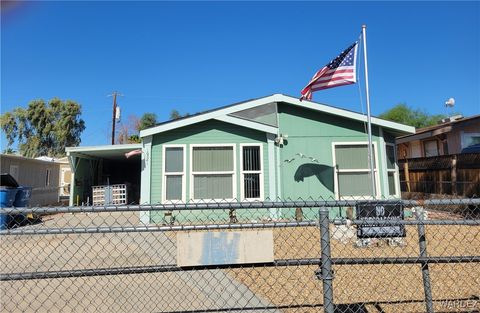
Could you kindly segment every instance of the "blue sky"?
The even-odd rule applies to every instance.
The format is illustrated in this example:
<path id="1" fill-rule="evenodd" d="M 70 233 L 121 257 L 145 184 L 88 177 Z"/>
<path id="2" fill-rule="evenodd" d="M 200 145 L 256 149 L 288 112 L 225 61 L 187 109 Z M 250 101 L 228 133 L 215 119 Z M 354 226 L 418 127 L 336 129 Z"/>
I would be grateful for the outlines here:
<path id="1" fill-rule="evenodd" d="M 443 103 L 450 97 L 456 97 L 456 110 L 467 116 L 480 113 L 480 2 L 358 2 L 351 2 L 142 2 L 24 2 L 2 10 L 1 33 L 1 112 L 20 106 L 26 106 L 31 99 L 58 97 L 78 101 L 83 107 L 82 117 L 86 122 L 86 129 L 82 136 L 82 145 L 108 144 L 111 119 L 111 99 L 107 95 L 116 89 L 124 95 L 119 100 L 124 121 L 130 114 L 156 113 L 160 121 L 168 119 L 171 109 L 192 113 L 274 93 L 297 95 L 315 72 L 358 38 L 363 23 L 367 24 L 367 37 L 372 113 L 376 115 L 401 102 L 431 113 L 447 113 Z M 362 113 L 363 74 L 359 85 L 344 86 L 314 93 L 313 100 Z M 2 135 L 2 150 L 6 142 Z"/>

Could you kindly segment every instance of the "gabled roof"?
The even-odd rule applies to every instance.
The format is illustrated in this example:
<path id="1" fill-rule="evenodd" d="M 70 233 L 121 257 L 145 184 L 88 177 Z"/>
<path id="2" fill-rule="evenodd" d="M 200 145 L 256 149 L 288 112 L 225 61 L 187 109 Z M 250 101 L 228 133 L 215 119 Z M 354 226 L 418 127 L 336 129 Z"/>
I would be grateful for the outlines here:
<path id="1" fill-rule="evenodd" d="M 367 122 L 367 116 L 363 114 L 322 104 L 310 101 L 301 101 L 297 98 L 291 96 L 280 94 L 276 94 L 264 97 L 241 102 L 174 120 L 165 122 L 144 130 L 140 131 L 140 137 L 144 137 L 205 121 L 207 120 L 214 119 L 238 125 L 245 127 L 252 128 L 269 133 L 278 134 L 278 128 L 253 121 L 249 121 L 240 118 L 229 116 L 229 114 L 274 102 L 282 102 L 298 106 L 307 109 L 343 117 L 363 122 Z M 415 133 L 415 128 L 413 127 L 393 122 L 374 117 L 372 117 L 371 122 L 376 125 L 399 132 L 404 134 Z"/>

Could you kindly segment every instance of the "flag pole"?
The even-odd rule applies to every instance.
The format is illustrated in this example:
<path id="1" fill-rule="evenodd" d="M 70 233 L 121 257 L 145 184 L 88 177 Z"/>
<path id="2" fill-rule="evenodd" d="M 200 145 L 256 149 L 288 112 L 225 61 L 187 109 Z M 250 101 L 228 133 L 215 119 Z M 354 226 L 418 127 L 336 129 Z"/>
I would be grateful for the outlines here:
<path id="1" fill-rule="evenodd" d="M 363 48 L 364 53 L 365 75 L 365 86 L 366 94 L 367 112 L 368 134 L 368 151 L 369 165 L 370 167 L 372 194 L 375 199 L 376 197 L 375 179 L 374 166 L 373 152 L 372 141 L 371 116 L 370 105 L 369 88 L 368 71 L 367 54 L 366 35 L 366 27 L 365 23 L 362 27 L 362 35 L 364 50 Z"/>

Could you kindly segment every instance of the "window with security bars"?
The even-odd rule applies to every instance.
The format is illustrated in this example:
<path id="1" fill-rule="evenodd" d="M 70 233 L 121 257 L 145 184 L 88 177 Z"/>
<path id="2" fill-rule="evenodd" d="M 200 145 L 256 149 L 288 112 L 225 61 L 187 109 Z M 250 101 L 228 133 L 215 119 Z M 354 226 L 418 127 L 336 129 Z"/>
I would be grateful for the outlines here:
<path id="1" fill-rule="evenodd" d="M 234 181 L 235 168 L 234 153 L 234 145 L 227 145 L 223 146 L 192 146 L 192 181 L 193 199 L 197 200 L 224 199 L 231 199 L 235 198 Z"/>
<path id="2" fill-rule="evenodd" d="M 242 199 L 262 199 L 263 192 L 262 187 L 263 183 L 262 168 L 262 152 L 261 145 L 242 145 Z"/>
<path id="3" fill-rule="evenodd" d="M 397 182 L 398 172 L 397 172 L 395 148 L 394 144 L 389 144 L 388 142 L 385 146 L 386 152 L 387 165 L 388 191 L 390 196 L 396 196 L 397 194 Z"/>
<path id="4" fill-rule="evenodd" d="M 373 194 L 371 186 L 371 179 L 368 152 L 368 144 L 358 143 L 350 143 L 346 144 L 343 143 L 339 144 L 335 144 L 334 147 L 336 183 L 336 192 L 339 198 L 362 197 L 371 197 Z M 377 165 L 375 154 L 375 149 L 373 149 L 374 170 L 376 190 L 378 190 Z"/>
<path id="5" fill-rule="evenodd" d="M 184 146 L 164 146 L 164 170 L 163 193 L 163 199 L 167 201 L 172 202 L 185 201 L 185 150 Z"/>

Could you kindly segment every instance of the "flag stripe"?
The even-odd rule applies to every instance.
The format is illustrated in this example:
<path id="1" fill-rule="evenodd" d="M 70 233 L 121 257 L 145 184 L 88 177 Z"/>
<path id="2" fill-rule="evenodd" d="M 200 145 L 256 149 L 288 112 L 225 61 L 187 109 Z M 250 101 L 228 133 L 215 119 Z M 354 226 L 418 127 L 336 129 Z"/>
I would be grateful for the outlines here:
<path id="1" fill-rule="evenodd" d="M 341 67 L 343 68 L 332 69 L 326 72 L 325 74 L 327 74 L 337 72 L 354 72 L 355 70 L 354 68 L 348 67 Z"/>
<path id="2" fill-rule="evenodd" d="M 329 83 L 322 85 L 324 86 L 313 88 L 310 90 L 315 91 L 326 89 L 335 87 L 340 86 L 353 84 L 355 83 L 350 81 L 346 81 L 342 83 L 328 84 Z"/>
<path id="3" fill-rule="evenodd" d="M 312 86 L 316 84 L 316 83 L 323 82 L 331 80 L 337 80 L 343 78 L 347 79 L 351 79 L 355 78 L 354 74 L 352 73 L 341 73 L 337 74 L 334 74 L 329 76 L 323 77 L 315 81 L 315 82 Z"/>

